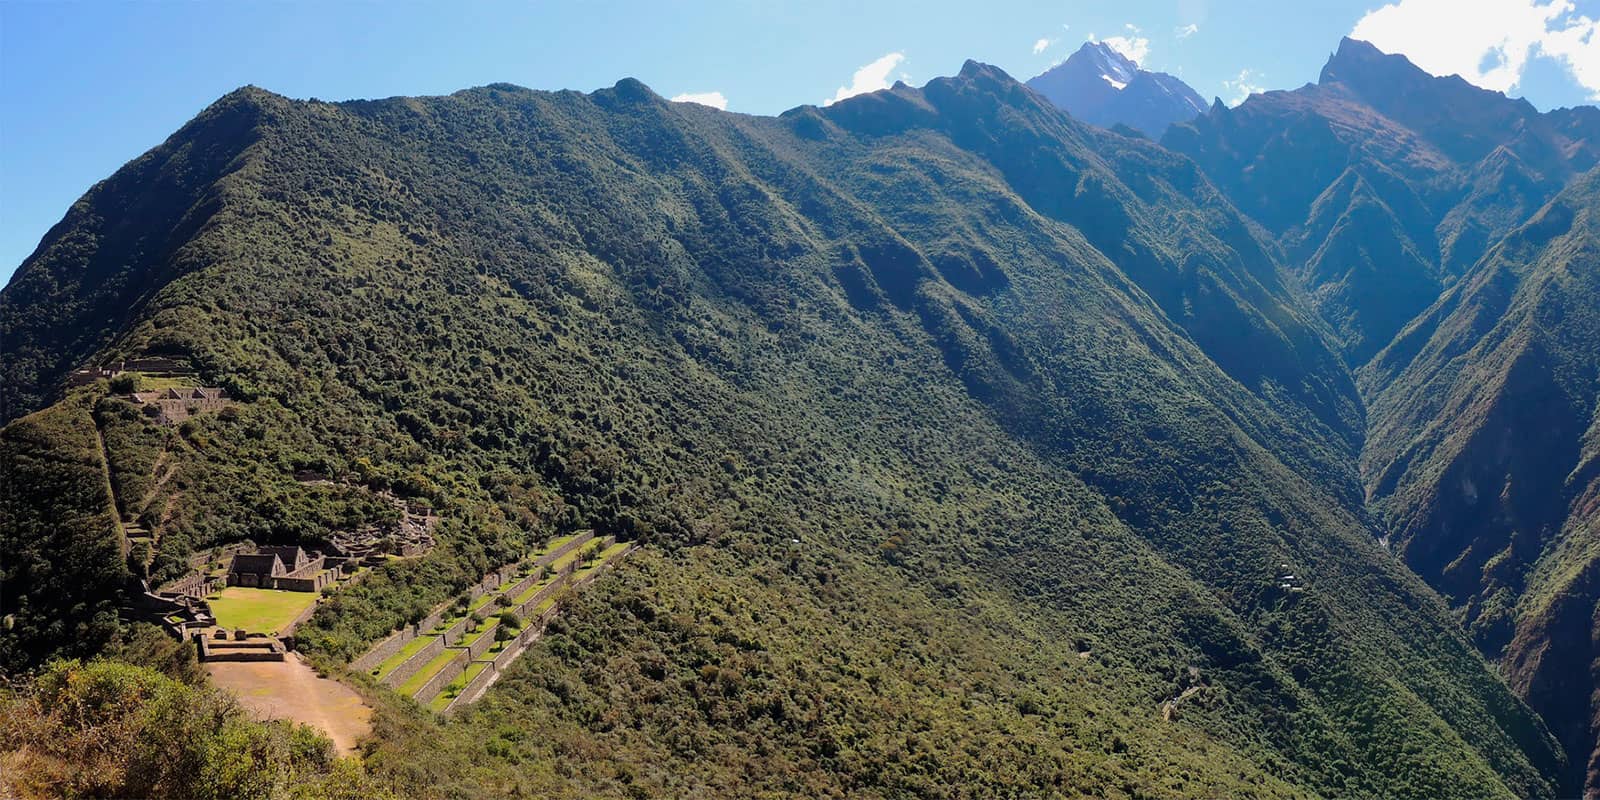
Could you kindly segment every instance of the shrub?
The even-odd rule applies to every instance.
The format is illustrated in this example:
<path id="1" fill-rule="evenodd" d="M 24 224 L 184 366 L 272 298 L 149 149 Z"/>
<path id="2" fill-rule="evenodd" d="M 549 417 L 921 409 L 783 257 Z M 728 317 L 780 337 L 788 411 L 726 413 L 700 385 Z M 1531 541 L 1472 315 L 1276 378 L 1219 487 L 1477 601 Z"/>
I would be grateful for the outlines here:
<path id="1" fill-rule="evenodd" d="M 117 394 L 130 394 L 140 390 L 140 375 L 136 373 L 126 372 L 113 377 L 109 384 L 110 391 Z"/>

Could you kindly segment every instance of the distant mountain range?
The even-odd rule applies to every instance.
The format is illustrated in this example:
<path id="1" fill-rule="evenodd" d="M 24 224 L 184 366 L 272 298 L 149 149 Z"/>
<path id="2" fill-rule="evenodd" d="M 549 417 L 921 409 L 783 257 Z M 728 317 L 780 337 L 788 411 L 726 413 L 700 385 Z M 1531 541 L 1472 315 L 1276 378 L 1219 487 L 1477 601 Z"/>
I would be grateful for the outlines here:
<path id="1" fill-rule="evenodd" d="M 1339 334 L 1352 367 L 1364 364 L 1483 255 L 1484 251 L 1600 159 L 1600 109 L 1584 107 L 1540 113 L 1527 102 L 1476 87 L 1457 77 L 1432 77 L 1402 56 L 1383 54 L 1369 44 L 1345 38 L 1323 69 L 1318 82 L 1295 90 L 1253 95 L 1237 108 L 1216 107 L 1193 121 L 1175 126 L 1162 139 L 1163 146 L 1191 157 L 1232 202 L 1275 235 L 1318 309 Z"/>
<path id="2" fill-rule="evenodd" d="M 1181 80 L 1169 74 L 1145 70 L 1104 42 L 1085 42 L 1073 55 L 1044 73 L 1027 81 L 1026 85 L 1076 117 L 1097 126 L 1111 128 L 1122 125 L 1140 132 L 1151 139 L 1159 139 L 1171 124 L 1190 120 L 1206 110 L 1206 104 L 1199 94 Z"/>

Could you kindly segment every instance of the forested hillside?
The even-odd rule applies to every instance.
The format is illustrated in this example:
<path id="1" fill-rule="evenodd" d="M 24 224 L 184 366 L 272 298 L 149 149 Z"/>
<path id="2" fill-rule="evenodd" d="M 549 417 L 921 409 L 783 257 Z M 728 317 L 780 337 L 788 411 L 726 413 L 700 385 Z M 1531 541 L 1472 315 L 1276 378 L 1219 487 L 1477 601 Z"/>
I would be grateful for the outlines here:
<path id="1" fill-rule="evenodd" d="M 1504 656 L 1508 678 L 1550 722 L 1575 760 L 1570 786 L 1576 787 L 1596 746 L 1595 728 L 1600 713 L 1584 680 L 1600 651 L 1591 622 L 1600 599 L 1600 542 L 1596 535 L 1600 466 L 1597 462 L 1597 385 L 1600 363 L 1600 171 L 1581 178 L 1503 242 L 1374 361 L 1366 377 L 1372 397 L 1372 437 L 1363 462 L 1371 497 L 1388 519 L 1396 545 L 1409 564 L 1462 608 L 1466 626 L 1487 653 Z M 1599 763 L 1589 761 L 1588 784 L 1600 785 Z"/>
<path id="2" fill-rule="evenodd" d="M 1592 702 L 1596 638 L 1589 619 L 1594 605 L 1591 448 L 1595 407 L 1595 254 L 1589 217 L 1600 145 L 1600 111 L 1588 106 L 1540 113 L 1527 103 L 1475 87 L 1456 77 L 1431 77 L 1404 58 L 1346 39 L 1312 86 L 1254 96 L 1235 109 L 1218 108 L 1164 137 L 1164 145 L 1192 156 L 1238 207 L 1276 236 L 1284 257 L 1356 369 L 1368 420 L 1361 479 L 1376 528 L 1410 567 L 1443 594 L 1485 655 L 1502 663 L 1514 687 L 1544 714 L 1572 756 L 1562 791 L 1600 791 L 1600 719 Z"/>
<path id="3" fill-rule="evenodd" d="M 70 604 L 30 567 L 117 540 L 111 494 L 153 527 L 156 571 L 203 546 L 240 539 L 305 543 L 384 513 L 363 490 L 423 499 L 440 512 L 439 547 L 423 559 L 393 562 L 338 593 L 297 634 L 301 648 L 329 669 L 554 533 L 590 528 L 647 546 L 573 606 L 480 703 L 446 723 L 382 689 L 365 778 L 409 796 L 1524 797 L 1553 795 L 1569 766 L 1546 726 L 1486 665 L 1438 595 L 1381 547 L 1368 525 L 1359 465 L 1365 412 L 1334 331 L 1317 316 L 1269 242 L 1187 157 L 1077 122 L 997 69 L 969 62 L 959 75 L 763 119 L 667 102 L 633 79 L 589 95 L 494 85 L 442 97 L 328 104 L 242 88 L 84 197 L 0 295 L 8 426 L 0 434 L 12 479 L 60 488 L 11 501 L 4 530 L 6 663 L 21 666 L 104 637 L 96 622 L 122 589 L 122 565 L 82 577 Z M 142 354 L 183 358 L 239 402 L 169 429 L 130 415 L 105 383 L 61 390 L 69 369 Z M 295 480 L 301 470 L 353 478 L 344 490 Z"/>

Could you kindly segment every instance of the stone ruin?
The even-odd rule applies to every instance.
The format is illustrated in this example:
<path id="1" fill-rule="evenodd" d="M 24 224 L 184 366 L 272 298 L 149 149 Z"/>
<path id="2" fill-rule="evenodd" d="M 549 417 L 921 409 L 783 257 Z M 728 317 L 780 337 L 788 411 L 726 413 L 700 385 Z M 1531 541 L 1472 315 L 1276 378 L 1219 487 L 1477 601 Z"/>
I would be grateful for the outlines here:
<path id="1" fill-rule="evenodd" d="M 206 583 L 185 587 L 184 591 L 163 591 L 159 593 L 149 590 L 147 582 L 140 581 L 140 591 L 135 597 L 131 610 L 134 616 L 153 622 L 181 641 L 189 638 L 191 632 L 208 630 L 216 624 L 208 602 L 204 599 L 205 589 L 214 585 Z M 187 592 L 198 588 L 201 593 L 191 594 Z"/>
<path id="2" fill-rule="evenodd" d="M 187 377 L 195 375 L 195 370 L 186 363 L 175 359 L 164 357 L 141 357 L 75 370 L 68 375 L 67 382 L 71 387 L 92 384 L 97 380 L 114 378 L 126 372 L 138 372 L 156 377 Z"/>
<path id="3" fill-rule="evenodd" d="M 195 637 L 199 651 L 198 657 L 202 662 L 231 661 L 249 662 L 260 661 L 271 661 L 280 662 L 285 660 L 287 649 L 280 640 L 263 634 L 249 633 L 243 630 L 233 631 L 231 638 L 228 631 L 219 628 L 208 635 L 199 635 Z"/>
<path id="4" fill-rule="evenodd" d="M 184 387 L 158 391 L 138 392 L 125 396 L 128 401 L 142 408 L 160 424 L 177 424 L 199 413 L 218 411 L 232 404 L 232 400 L 224 389 L 216 387 Z"/>
<path id="5" fill-rule="evenodd" d="M 316 592 L 337 580 L 339 567 L 343 567 L 343 562 L 333 565 L 327 564 L 328 558 L 319 552 L 305 550 L 298 546 L 270 546 L 258 548 L 254 554 L 238 554 L 233 557 L 226 576 L 227 585 L 302 592 Z"/>

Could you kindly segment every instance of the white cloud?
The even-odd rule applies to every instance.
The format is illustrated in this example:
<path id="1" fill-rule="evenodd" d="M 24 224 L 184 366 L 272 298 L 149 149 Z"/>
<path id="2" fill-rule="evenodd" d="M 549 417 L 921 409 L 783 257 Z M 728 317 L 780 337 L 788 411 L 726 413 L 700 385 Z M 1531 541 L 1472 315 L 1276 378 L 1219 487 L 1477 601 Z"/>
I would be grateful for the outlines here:
<path id="1" fill-rule="evenodd" d="M 1149 39 L 1136 36 L 1113 36 L 1102 39 L 1103 43 L 1130 60 L 1141 65 L 1145 60 L 1149 52 Z"/>
<path id="2" fill-rule="evenodd" d="M 1351 37 L 1369 42 L 1385 51 L 1403 53 L 1421 68 L 1436 75 L 1458 74 L 1470 82 L 1493 90 L 1508 91 L 1518 85 L 1530 57 L 1542 54 L 1562 63 L 1577 82 L 1600 97 L 1600 22 L 1576 13 L 1571 0 L 1397 0 L 1366 14 L 1353 28 Z"/>
<path id="3" fill-rule="evenodd" d="M 726 111 L 728 102 L 725 96 L 719 91 L 700 93 L 682 93 L 671 98 L 671 102 L 690 102 L 709 106 Z"/>
<path id="4" fill-rule="evenodd" d="M 1175 36 L 1179 39 L 1185 39 L 1195 34 L 1198 30 L 1198 25 L 1193 23 L 1175 29 Z"/>
<path id="5" fill-rule="evenodd" d="M 1053 40 L 1046 38 L 1039 38 L 1034 44 L 1032 48 L 1033 55 L 1037 55 L 1042 53 L 1051 46 Z"/>
<path id="6" fill-rule="evenodd" d="M 1540 42 L 1541 52 L 1564 63 L 1576 81 L 1590 92 L 1589 100 L 1600 101 L 1600 23 L 1585 17 L 1579 17 L 1565 29 L 1553 32 Z"/>
<path id="7" fill-rule="evenodd" d="M 856 70 L 849 85 L 839 87 L 833 98 L 824 101 L 824 105 L 829 105 L 852 96 L 889 88 L 888 77 L 905 58 L 904 54 L 899 52 L 891 52 L 870 63 L 863 66 Z"/>
<path id="8" fill-rule="evenodd" d="M 1259 93 L 1264 90 L 1260 83 L 1263 76 L 1250 69 L 1242 69 L 1236 79 L 1222 81 L 1222 86 L 1235 95 L 1228 103 L 1229 106 L 1237 106 L 1251 95 Z"/>

